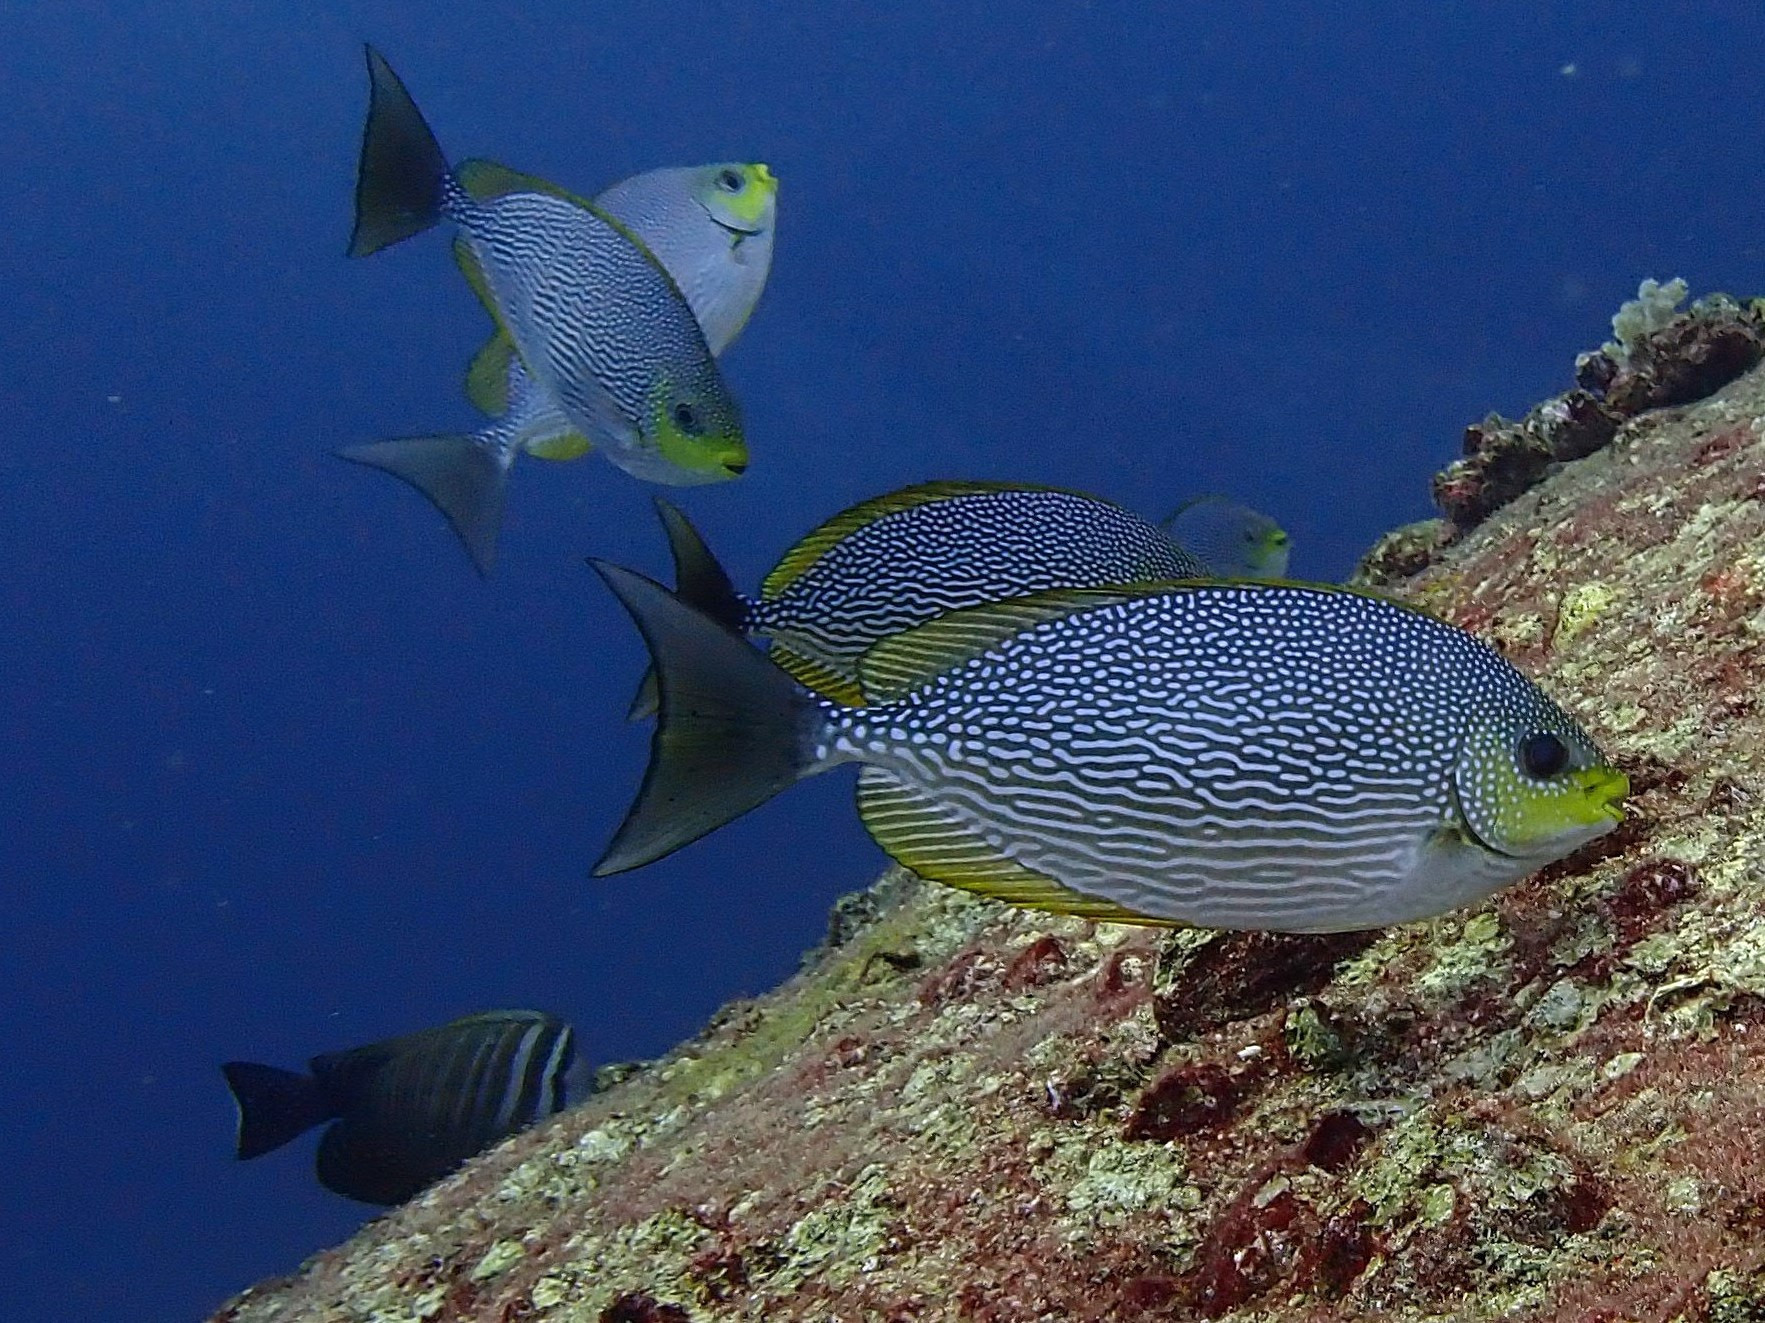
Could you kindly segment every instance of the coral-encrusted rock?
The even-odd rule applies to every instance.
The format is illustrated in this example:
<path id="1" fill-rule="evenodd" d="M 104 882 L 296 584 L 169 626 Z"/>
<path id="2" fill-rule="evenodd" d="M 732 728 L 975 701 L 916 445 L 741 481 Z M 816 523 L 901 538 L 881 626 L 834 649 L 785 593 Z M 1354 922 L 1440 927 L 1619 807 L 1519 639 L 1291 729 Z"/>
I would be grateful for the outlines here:
<path id="1" fill-rule="evenodd" d="M 1683 282 L 1674 282 L 1674 296 L 1649 308 L 1660 324 L 1645 319 L 1625 341 L 1579 357 L 1576 364 L 1577 388 L 1539 404 L 1517 423 L 1494 414 L 1465 430 L 1463 456 L 1434 477 L 1431 490 L 1451 530 L 1439 545 L 1444 545 L 1544 479 L 1557 464 L 1581 459 L 1607 446 L 1626 422 L 1652 410 L 1695 402 L 1716 392 L 1765 358 L 1765 314 L 1757 304 L 1741 305 L 1721 294 L 1701 300 L 1683 314 L 1670 311 L 1684 292 Z M 1368 580 L 1387 578 L 1394 566 L 1363 566 Z M 1655 295 L 1654 282 L 1645 282 L 1643 295 Z"/>
<path id="2" fill-rule="evenodd" d="M 1464 456 L 1433 479 L 1433 495 L 1448 520 L 1460 530 L 1468 529 L 1540 481 L 1555 463 L 1583 458 L 1607 445 L 1615 435 L 1622 417 L 1585 389 L 1576 389 L 1536 406 L 1517 424 L 1494 414 L 1465 430 Z"/>
<path id="3" fill-rule="evenodd" d="M 1690 403 L 1706 397 L 1757 365 L 1765 355 L 1765 321 L 1757 304 L 1743 306 L 1722 295 L 1702 299 L 1689 311 L 1617 350 L 1607 348 L 1577 361 L 1577 379 L 1587 392 L 1598 394 L 1616 417 L 1627 418 L 1648 410 Z"/>
<path id="4" fill-rule="evenodd" d="M 1018 912 L 932 886 L 902 885 L 789 984 L 551 1123 L 509 1142 L 292 1276 L 247 1292 L 216 1316 L 231 1323 L 686 1320 L 766 1323 L 1357 1318 L 1738 1319 L 1765 1315 L 1765 595 L 1765 369 L 1688 408 L 1630 418 L 1603 449 L 1553 470 L 1400 581 L 1401 594 L 1495 641 L 1575 712 L 1630 771 L 1637 791 L 1626 827 L 1478 909 L 1354 940 L 1160 934 Z"/>

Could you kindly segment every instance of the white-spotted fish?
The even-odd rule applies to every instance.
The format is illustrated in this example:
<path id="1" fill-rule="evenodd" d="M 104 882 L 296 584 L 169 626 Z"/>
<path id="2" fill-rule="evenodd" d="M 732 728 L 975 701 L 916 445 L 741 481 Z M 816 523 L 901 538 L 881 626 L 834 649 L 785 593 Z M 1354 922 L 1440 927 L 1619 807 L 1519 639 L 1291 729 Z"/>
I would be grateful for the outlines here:
<path id="1" fill-rule="evenodd" d="M 458 228 L 455 257 L 527 374 L 585 442 L 600 447 L 611 461 L 641 479 L 666 483 L 722 481 L 742 473 L 748 460 L 738 412 L 690 305 L 664 266 L 632 231 L 584 200 L 487 162 L 467 162 L 454 172 L 408 93 L 386 61 L 370 48 L 367 53 L 372 90 L 357 187 L 352 255 L 370 254 L 450 219 Z M 448 474 L 431 470 L 418 477 L 400 472 L 428 492 L 445 489 Z M 482 463 L 451 471 L 481 477 Z"/>
<path id="2" fill-rule="evenodd" d="M 686 516 L 664 502 L 657 502 L 675 559 L 677 595 L 736 631 L 772 640 L 772 658 L 808 688 L 847 703 L 863 702 L 857 663 L 877 641 L 955 610 L 1055 588 L 1086 588 L 1206 576 L 1207 568 L 1157 527 L 1115 503 L 1064 489 L 1019 484 L 944 481 L 917 485 L 860 503 L 824 522 L 788 551 L 752 598 L 740 595 Z M 654 712 L 653 686 L 646 682 L 629 714 L 635 719 Z"/>
<path id="3" fill-rule="evenodd" d="M 317 1153 L 317 1178 L 330 1191 L 368 1203 L 388 1205 L 404 1202 L 491 1145 L 587 1096 L 587 1064 L 576 1055 L 574 1033 L 567 1023 L 535 1010 L 498 1010 L 471 1015 L 434 1028 L 314 1058 L 305 1074 L 250 1062 L 228 1062 L 221 1068 L 238 1107 L 237 1157 L 251 1159 L 283 1146 L 312 1127 L 330 1122 Z"/>
<path id="4" fill-rule="evenodd" d="M 866 828 L 892 857 L 922 876 L 1022 905 L 1116 921 L 1315 933 L 1371 928 L 1423 918 L 1475 902 L 1618 824 L 1629 785 L 1574 721 L 1498 653 L 1459 629 L 1384 600 L 1338 588 L 1222 581 L 1052 592 L 957 612 L 877 643 L 859 662 L 869 706 L 850 707 L 807 693 L 743 639 L 642 576 L 597 561 L 599 571 L 642 630 L 659 676 L 660 713 L 641 793 L 595 872 L 632 869 L 678 849 L 802 779 L 846 762 L 860 763 L 859 811 Z"/>
<path id="5" fill-rule="evenodd" d="M 1221 495 L 1202 495 L 1185 503 L 1159 524 L 1179 543 L 1207 565 L 1214 575 L 1224 578 L 1280 579 L 1286 577 L 1291 549 L 1289 534 L 1269 516 Z"/>

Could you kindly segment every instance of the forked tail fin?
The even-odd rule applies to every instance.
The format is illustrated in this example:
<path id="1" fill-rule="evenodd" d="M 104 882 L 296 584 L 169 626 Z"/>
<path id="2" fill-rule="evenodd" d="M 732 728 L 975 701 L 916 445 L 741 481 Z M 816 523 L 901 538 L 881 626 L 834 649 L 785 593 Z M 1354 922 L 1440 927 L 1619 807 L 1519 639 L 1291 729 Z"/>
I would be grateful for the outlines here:
<path id="1" fill-rule="evenodd" d="M 825 719 L 817 703 L 750 643 L 647 578 L 606 562 L 590 562 L 628 611 L 646 640 L 658 679 L 659 709 L 648 768 L 633 806 L 594 871 L 597 876 L 622 872 L 659 859 L 738 817 L 818 769 L 812 747 Z"/>
<path id="2" fill-rule="evenodd" d="M 331 1117 L 318 1082 L 310 1075 L 250 1062 L 227 1062 L 221 1069 L 238 1108 L 237 1157 L 248 1160 L 278 1148 Z"/>
<path id="3" fill-rule="evenodd" d="M 373 47 L 365 47 L 370 79 L 370 103 L 363 136 L 356 190 L 355 224 L 348 251 L 350 256 L 366 256 L 429 229 L 440 220 L 450 170 L 437 140 L 398 75 Z"/>
<path id="4" fill-rule="evenodd" d="M 336 452 L 342 458 L 390 473 L 418 490 L 445 515 L 481 575 L 488 576 L 495 566 L 497 538 L 504 511 L 507 477 L 513 454 L 468 435 L 438 435 L 392 439 L 350 446 Z"/>

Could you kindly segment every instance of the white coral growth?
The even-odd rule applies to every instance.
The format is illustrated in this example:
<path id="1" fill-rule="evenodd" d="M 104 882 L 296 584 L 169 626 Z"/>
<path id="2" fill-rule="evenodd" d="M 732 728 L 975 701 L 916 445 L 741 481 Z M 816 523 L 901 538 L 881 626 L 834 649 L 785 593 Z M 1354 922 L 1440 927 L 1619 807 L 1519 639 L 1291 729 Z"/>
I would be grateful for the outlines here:
<path id="1" fill-rule="evenodd" d="M 1688 293 L 1687 281 L 1676 277 L 1664 283 L 1649 278 L 1641 281 L 1637 297 L 1624 303 L 1611 320 L 1615 341 L 1602 345 L 1603 352 L 1620 366 L 1628 366 L 1631 352 L 1646 336 L 1670 324 Z"/>

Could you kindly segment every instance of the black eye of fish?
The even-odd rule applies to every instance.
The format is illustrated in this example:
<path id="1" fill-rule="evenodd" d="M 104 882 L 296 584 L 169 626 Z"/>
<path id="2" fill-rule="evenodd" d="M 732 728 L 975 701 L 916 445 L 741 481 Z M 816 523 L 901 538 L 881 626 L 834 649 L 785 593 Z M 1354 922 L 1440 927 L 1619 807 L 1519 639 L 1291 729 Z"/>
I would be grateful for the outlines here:
<path id="1" fill-rule="evenodd" d="M 1522 739 L 1518 748 L 1519 760 L 1524 771 L 1532 777 L 1541 779 L 1553 776 L 1564 770 L 1569 761 L 1570 753 L 1565 743 L 1556 734 L 1540 731 L 1531 733 Z"/>
<path id="2" fill-rule="evenodd" d="M 672 416 L 675 423 L 681 431 L 691 434 L 696 434 L 699 430 L 697 413 L 689 402 L 681 401 L 673 405 Z"/>
<path id="3" fill-rule="evenodd" d="M 729 192 L 733 193 L 741 191 L 743 184 L 741 176 L 735 171 L 726 169 L 719 174 L 717 181 L 720 187 Z"/>

